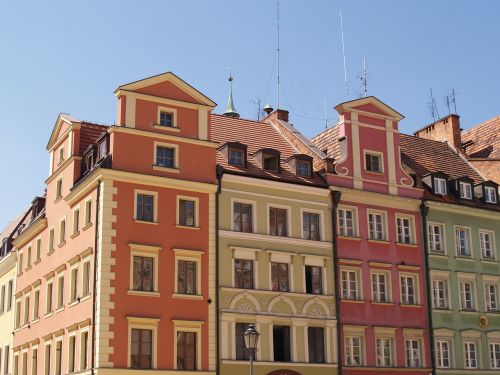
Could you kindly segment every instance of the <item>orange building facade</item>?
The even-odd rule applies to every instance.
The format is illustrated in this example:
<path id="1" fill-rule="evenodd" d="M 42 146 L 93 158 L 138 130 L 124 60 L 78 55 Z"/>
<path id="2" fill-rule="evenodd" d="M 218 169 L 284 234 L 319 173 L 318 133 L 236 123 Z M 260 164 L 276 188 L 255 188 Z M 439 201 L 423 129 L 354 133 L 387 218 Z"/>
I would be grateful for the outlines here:
<path id="1" fill-rule="evenodd" d="M 115 92 L 118 102 L 116 125 L 110 127 L 79 121 L 66 114 L 59 115 L 47 147 L 51 162 L 45 198 L 34 202 L 36 214 L 15 242 L 19 257 L 14 338 L 14 373 L 53 375 L 74 372 L 111 374 L 156 369 L 166 373 L 179 370 L 206 374 L 215 373 L 216 361 L 215 304 L 215 218 L 216 188 L 215 163 L 217 144 L 210 140 L 210 113 L 216 104 L 170 72 L 119 87 Z"/>

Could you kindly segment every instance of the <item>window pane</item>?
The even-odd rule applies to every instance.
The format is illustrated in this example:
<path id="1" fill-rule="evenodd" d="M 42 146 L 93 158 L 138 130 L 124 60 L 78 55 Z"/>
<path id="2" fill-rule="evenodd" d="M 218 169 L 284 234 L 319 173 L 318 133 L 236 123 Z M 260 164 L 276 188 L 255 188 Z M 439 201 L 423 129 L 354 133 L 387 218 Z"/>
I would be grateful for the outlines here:
<path id="1" fill-rule="evenodd" d="M 194 213 L 195 207 L 195 202 L 193 201 L 188 200 L 184 200 L 180 199 L 180 205 L 179 209 L 180 211 L 179 215 L 180 225 L 194 227 L 195 225 L 195 216 L 194 218 L 195 212 Z"/>
<path id="2" fill-rule="evenodd" d="M 196 333 L 192 332 L 177 332 L 177 368 L 180 370 L 196 370 Z"/>

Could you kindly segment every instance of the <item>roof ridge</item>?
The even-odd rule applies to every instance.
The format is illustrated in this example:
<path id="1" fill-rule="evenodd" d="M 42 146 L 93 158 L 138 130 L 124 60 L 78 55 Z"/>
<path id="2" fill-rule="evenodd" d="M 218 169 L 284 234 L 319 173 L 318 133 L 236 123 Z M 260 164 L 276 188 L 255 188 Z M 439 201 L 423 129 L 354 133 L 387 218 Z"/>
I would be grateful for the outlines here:
<path id="1" fill-rule="evenodd" d="M 465 130 L 460 133 L 463 135 L 465 135 L 470 132 L 482 127 L 495 120 L 500 120 L 500 115 L 496 115 L 475 125 L 474 125 L 468 129 Z"/>

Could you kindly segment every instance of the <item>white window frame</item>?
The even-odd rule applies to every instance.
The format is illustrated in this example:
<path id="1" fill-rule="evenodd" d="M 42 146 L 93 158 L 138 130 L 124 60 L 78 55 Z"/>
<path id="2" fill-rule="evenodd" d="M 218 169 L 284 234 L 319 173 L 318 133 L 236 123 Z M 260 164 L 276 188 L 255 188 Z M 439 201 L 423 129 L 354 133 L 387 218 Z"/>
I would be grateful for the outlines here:
<path id="1" fill-rule="evenodd" d="M 201 281 L 202 265 L 202 256 L 204 253 L 203 251 L 182 249 L 174 248 L 173 250 L 175 254 L 174 291 L 171 298 L 191 299 L 203 300 Z M 189 294 L 183 294 L 179 292 L 178 285 L 178 269 L 179 261 L 185 261 L 194 262 L 196 265 L 196 294 L 191 295 Z"/>
<path id="2" fill-rule="evenodd" d="M 76 361 L 78 353 L 77 352 L 77 331 L 73 331 L 67 334 L 67 358 L 68 360 L 67 365 L 67 369 L 68 373 L 72 373 L 76 372 L 78 367 Z M 71 351 L 71 347 L 70 343 L 72 338 L 74 339 L 74 343 L 73 352 Z M 73 362 L 73 371 L 70 371 L 70 364 L 72 360 Z"/>
<path id="3" fill-rule="evenodd" d="M 88 349 L 88 345 L 90 342 L 89 326 L 79 330 L 79 341 L 78 348 L 79 346 L 78 353 L 79 351 L 78 357 L 79 355 L 79 364 L 78 368 L 82 371 L 83 371 L 89 368 L 89 364 L 90 364 L 89 360 L 88 355 L 90 351 Z M 84 349 L 83 342 L 82 337 L 83 339 L 84 334 L 87 334 L 87 346 L 85 350 Z M 83 366 L 86 361 L 87 365 L 85 369 Z M 85 353 L 87 357 L 84 361 L 85 358 Z"/>
<path id="4" fill-rule="evenodd" d="M 438 338 L 435 341 L 436 364 L 437 369 L 438 368 L 451 368 L 452 366 L 452 344 L 451 340 Z M 445 358 L 443 354 L 444 354 L 444 347 L 443 343 L 446 343 L 447 349 L 446 347 L 448 365 L 447 366 L 444 364 Z"/>
<path id="5" fill-rule="evenodd" d="M 159 195 L 157 191 L 153 191 L 138 189 L 134 189 L 134 214 L 133 218 L 135 222 L 139 223 L 154 224 L 158 224 L 158 197 Z M 138 196 L 139 194 L 144 195 L 148 195 L 153 196 L 153 221 L 147 221 L 139 219 L 138 220 L 137 213 L 137 206 Z"/>
<path id="6" fill-rule="evenodd" d="M 80 212 L 80 207 L 79 205 L 73 209 L 72 216 L 72 237 L 76 237 L 80 232 L 81 227 Z"/>
<path id="7" fill-rule="evenodd" d="M 429 250 L 430 253 L 434 253 L 446 255 L 447 251 L 446 247 L 445 224 L 436 222 L 427 222 L 427 232 L 428 238 L 427 238 Z M 435 234 L 433 230 L 434 227 L 438 227 L 440 232 L 438 235 L 440 240 L 439 243 L 442 250 L 435 250 L 435 246 L 431 244 L 437 243 Z"/>
<path id="8" fill-rule="evenodd" d="M 341 290 L 341 299 L 349 301 L 349 300 L 353 301 L 362 300 L 363 298 L 363 294 L 362 269 L 359 267 L 343 266 L 343 264 L 340 268 Z M 348 298 L 344 298 L 344 277 L 343 272 L 354 273 L 356 277 L 356 299 Z M 348 277 L 348 289 L 347 291 L 349 295 L 352 292 L 350 286 L 350 282 Z"/>
<path id="9" fill-rule="evenodd" d="M 358 223 L 358 208 L 353 206 L 339 205 L 337 209 L 337 221 L 338 235 L 344 237 L 357 237 L 359 232 Z M 353 234 L 351 235 L 348 234 L 346 228 L 343 232 L 342 230 L 341 221 L 341 217 L 340 212 L 343 211 L 351 211 L 352 213 L 352 226 Z"/>
<path id="10" fill-rule="evenodd" d="M 390 271 L 383 270 L 379 269 L 370 269 L 370 280 L 371 288 L 372 302 L 377 303 L 392 303 L 392 290 L 391 286 L 392 284 L 391 279 L 391 275 Z M 375 275 L 379 276 L 383 276 L 385 285 L 385 295 L 386 300 L 384 301 L 378 299 L 380 296 L 380 289 L 378 283 L 378 277 L 376 285 L 373 282 L 373 278 Z"/>
<path id="11" fill-rule="evenodd" d="M 325 237 L 324 215 L 324 211 L 310 208 L 305 208 L 301 207 L 300 210 L 300 234 L 302 239 L 306 239 L 304 237 L 303 223 L 304 225 L 304 213 L 317 214 L 319 215 L 319 226 L 320 224 L 319 239 L 317 240 L 311 240 L 314 241 L 324 241 Z"/>
<path id="12" fill-rule="evenodd" d="M 157 109 L 157 113 L 156 124 L 154 124 L 154 128 L 159 129 L 170 129 L 172 128 L 176 130 L 179 130 L 177 122 L 177 109 L 168 107 L 158 106 Z M 170 127 L 162 125 L 160 125 L 160 121 L 161 113 L 162 112 L 170 113 L 172 116 L 172 126 Z"/>
<path id="13" fill-rule="evenodd" d="M 143 329 L 152 331 L 152 350 L 151 354 L 152 358 L 151 365 L 151 369 L 157 369 L 158 337 L 158 324 L 161 319 L 151 318 L 133 317 L 129 316 L 127 317 L 128 323 L 128 340 L 127 363 L 127 368 L 131 369 L 131 349 L 132 329 Z M 136 369 L 143 373 L 146 369 Z"/>
<path id="14" fill-rule="evenodd" d="M 364 345 L 365 339 L 364 335 L 358 334 L 352 334 L 344 334 L 344 362 L 346 366 L 359 367 L 363 366 L 365 364 Z M 353 364 L 352 360 L 354 356 L 352 349 L 355 347 L 353 343 L 353 339 L 359 339 L 359 364 Z M 349 351 L 345 349 L 348 347 Z"/>
<path id="15" fill-rule="evenodd" d="M 500 356 L 496 356 L 495 346 L 498 346 L 500 352 L 500 341 L 489 341 L 488 344 L 489 352 L 490 368 L 495 369 L 500 369 Z M 498 364 L 498 365 L 495 364 L 499 363 Z"/>
<path id="16" fill-rule="evenodd" d="M 33 301 L 33 322 L 38 321 L 40 318 L 40 297 L 41 295 L 40 286 L 37 286 L 33 291 L 33 296 L 34 294 Z M 38 301 L 36 297 L 36 296 L 38 295 Z M 36 316 L 35 313 L 35 312 L 37 312 Z"/>
<path id="17" fill-rule="evenodd" d="M 231 212 L 230 214 L 231 220 L 231 230 L 233 231 L 235 230 L 234 225 L 234 204 L 237 203 L 251 205 L 252 209 L 252 232 L 249 233 L 258 233 L 257 226 L 257 205 L 256 201 L 252 200 L 236 198 L 231 198 L 231 204 L 230 208 Z"/>
<path id="18" fill-rule="evenodd" d="M 77 263 L 72 266 L 71 265 L 69 276 L 70 274 L 70 281 L 69 296 L 70 294 L 69 303 L 70 305 L 78 301 L 80 297 L 80 287 L 79 289 L 80 284 L 79 280 L 80 278 L 80 274 L 79 263 Z M 75 295 L 72 294 L 75 289 Z M 74 277 L 75 271 L 76 273 L 76 277 Z"/>
<path id="19" fill-rule="evenodd" d="M 91 226 L 92 224 L 92 197 L 89 197 L 91 198 L 86 199 L 84 205 L 85 210 L 84 217 L 84 226 L 81 228 L 84 230 Z"/>
<path id="20" fill-rule="evenodd" d="M 159 297 L 160 295 L 158 280 L 159 266 L 159 258 L 161 247 L 142 244 L 133 243 L 129 243 L 130 251 L 130 263 L 129 286 L 128 295 L 135 295 L 146 296 Z M 137 291 L 133 289 L 133 274 L 134 256 L 153 258 L 153 292 L 145 291 Z"/>
<path id="21" fill-rule="evenodd" d="M 424 362 L 423 361 L 422 342 L 422 338 L 410 337 L 405 337 L 404 342 L 405 362 L 406 368 L 419 368 L 423 367 Z M 416 342 L 418 345 L 418 350 L 416 353 L 412 343 Z M 408 356 L 408 350 L 407 346 L 409 342 L 411 345 L 410 352 L 410 356 Z M 414 361 L 418 361 L 418 366 L 411 365 Z M 414 354 L 419 353 L 416 355 Z"/>
<path id="22" fill-rule="evenodd" d="M 492 203 L 496 204 L 498 199 L 498 193 L 496 188 L 490 186 L 486 186 L 485 189 L 485 201 L 488 203 Z M 492 192 L 493 192 L 493 194 L 489 193 Z M 495 197 L 492 199 L 490 198 Z"/>
<path id="23" fill-rule="evenodd" d="M 193 196 L 181 195 L 177 195 L 176 198 L 176 227 L 180 228 L 189 229 L 196 229 L 194 230 L 200 229 L 199 211 L 200 209 L 199 197 Z M 181 225 L 180 222 L 180 201 L 182 200 L 193 201 L 195 206 L 194 215 L 195 215 L 194 220 L 194 226 L 189 226 Z"/>
<path id="24" fill-rule="evenodd" d="M 473 255 L 473 251 L 471 235 L 471 228 L 466 226 L 459 225 L 455 225 L 454 228 L 455 246 L 455 250 L 456 256 L 461 257 L 471 258 Z M 466 235 L 466 249 L 468 246 L 468 249 L 469 255 L 460 254 L 461 246 L 461 245 L 458 240 L 457 231 L 460 231 L 458 230 L 463 230 Z"/>
<path id="25" fill-rule="evenodd" d="M 432 308 L 437 309 L 450 309 L 450 295 L 449 276 L 439 276 L 431 274 L 432 298 Z M 443 283 L 445 295 L 443 299 L 440 295 L 437 299 L 444 302 L 444 306 L 439 306 L 436 302 L 436 291 L 435 284 L 436 282 Z"/>
<path id="26" fill-rule="evenodd" d="M 91 266 L 91 258 L 89 254 L 86 258 L 82 259 L 81 264 L 82 268 L 81 275 L 82 273 L 81 282 L 81 300 L 84 298 L 88 297 L 91 295 L 92 283 L 92 278 L 91 273 L 92 275 Z M 86 285 L 86 281 L 88 278 L 88 289 L 89 289 L 85 294 Z M 86 264 L 88 264 L 88 271 L 86 276 L 86 274 Z"/>
<path id="27" fill-rule="evenodd" d="M 482 259 L 489 260 L 495 260 L 496 258 L 496 251 L 495 232 L 490 230 L 480 229 L 479 231 L 480 243 L 481 255 Z M 485 236 L 489 236 L 490 249 L 488 250 L 491 252 L 491 256 L 486 256 L 485 252 L 486 252 L 487 249 L 485 247 L 486 242 Z"/>
<path id="28" fill-rule="evenodd" d="M 478 353 L 480 353 L 478 350 L 478 345 L 479 347 L 478 341 L 474 340 L 467 339 L 467 340 L 463 342 L 464 358 L 464 368 L 467 369 L 475 369 L 479 368 L 479 358 Z M 470 349 L 473 344 L 474 348 L 474 359 L 471 358 L 471 353 Z M 475 361 L 475 365 L 473 366 L 472 367 L 470 363 L 473 359 Z"/>
<path id="29" fill-rule="evenodd" d="M 384 165 L 384 154 L 380 152 L 371 150 L 364 149 L 363 151 L 364 171 L 368 173 L 372 173 L 383 174 L 385 170 Z M 366 160 L 368 155 L 378 157 L 379 159 L 380 170 L 378 171 L 372 171 L 367 169 L 367 165 Z"/>
<path id="30" fill-rule="evenodd" d="M 408 304 L 411 305 L 419 305 L 420 303 L 420 293 L 419 278 L 419 274 L 417 273 L 405 272 L 399 272 L 399 284 L 400 302 L 401 304 L 408 305 L 405 301 L 403 297 L 404 297 L 402 285 L 402 281 L 401 283 L 403 277 L 408 278 L 413 278 L 414 286 L 414 295 L 415 303 L 413 304 Z"/>
<path id="31" fill-rule="evenodd" d="M 368 208 L 367 213 L 368 233 L 369 241 L 378 241 L 387 242 L 388 240 L 388 231 L 387 212 L 385 211 L 369 209 Z M 377 215 L 381 216 L 382 232 L 382 238 L 372 238 L 372 236 L 370 228 L 370 215 Z M 375 221 L 375 225 L 377 224 Z"/>
<path id="32" fill-rule="evenodd" d="M 447 185 L 447 180 L 443 178 L 439 177 L 433 177 L 434 194 L 441 195 L 447 195 L 448 186 Z"/>
<path id="33" fill-rule="evenodd" d="M 500 278 L 489 276 L 483 275 L 483 282 L 485 297 L 485 308 L 487 312 L 500 311 L 499 295 L 500 285 Z M 492 300 L 491 295 L 489 288 L 490 286 L 494 288 L 494 301 Z"/>
<path id="34" fill-rule="evenodd" d="M 411 215 L 398 213 L 395 215 L 396 233 L 396 239 L 398 244 L 407 245 L 414 245 L 415 243 L 415 219 L 413 215 Z M 408 220 L 409 228 L 408 226 L 409 236 L 409 242 L 402 242 L 400 241 L 399 230 L 399 221 L 401 220 Z"/>
<path id="35" fill-rule="evenodd" d="M 168 143 L 155 141 L 153 151 L 154 151 L 153 156 L 153 169 L 159 171 L 165 171 L 173 173 L 180 173 L 179 160 L 179 145 L 177 144 Z M 157 151 L 158 147 L 173 149 L 174 164 L 173 168 L 169 167 L 159 166 L 157 160 Z M 161 129 L 166 128 L 162 126 Z"/>
<path id="36" fill-rule="evenodd" d="M 458 274 L 459 294 L 460 310 L 469 311 L 477 311 L 477 295 L 475 278 L 475 274 Z M 462 285 L 466 284 L 470 284 L 471 286 L 470 290 L 471 294 L 471 309 L 464 308 L 464 303 L 466 302 L 464 299 L 465 290 L 462 289 Z"/>
<path id="37" fill-rule="evenodd" d="M 376 362 L 376 366 L 379 367 L 391 367 L 395 366 L 394 353 L 394 341 L 395 341 L 393 336 L 379 335 L 375 335 L 375 346 Z M 389 363 L 386 363 L 385 356 L 380 357 L 379 352 L 379 345 L 378 347 L 379 340 L 382 340 L 389 343 Z M 379 364 L 379 358 L 381 358 L 384 363 L 383 364 Z M 382 350 L 386 349 L 384 345 Z"/>
<path id="38" fill-rule="evenodd" d="M 469 182 L 459 181 L 459 190 L 460 198 L 465 199 L 471 200 L 473 195 L 472 190 L 472 186 Z"/>

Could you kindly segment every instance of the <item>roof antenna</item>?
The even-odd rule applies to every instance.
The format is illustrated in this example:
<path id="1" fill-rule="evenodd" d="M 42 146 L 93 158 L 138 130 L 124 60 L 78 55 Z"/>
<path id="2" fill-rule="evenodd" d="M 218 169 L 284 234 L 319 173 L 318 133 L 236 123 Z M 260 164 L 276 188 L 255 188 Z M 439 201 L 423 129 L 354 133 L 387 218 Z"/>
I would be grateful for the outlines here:
<path id="1" fill-rule="evenodd" d="M 325 96 L 324 98 L 324 115 L 325 129 L 327 129 L 328 125 L 327 113 L 326 98 Z"/>
<path id="2" fill-rule="evenodd" d="M 451 97 L 450 100 L 452 104 L 453 102 L 454 108 L 454 114 L 459 114 L 457 113 L 456 102 L 455 89 L 452 89 Z"/>
<path id="3" fill-rule="evenodd" d="M 263 113 L 262 106 L 262 102 L 260 97 L 258 97 L 254 100 L 251 100 L 251 104 L 254 104 L 257 108 L 257 121 L 260 121 L 261 117 Z"/>
<path id="4" fill-rule="evenodd" d="M 363 71 L 360 77 L 362 84 L 363 91 L 362 92 L 361 97 L 366 98 L 367 96 L 367 75 L 366 62 L 366 58 L 364 58 L 363 61 Z"/>
<path id="5" fill-rule="evenodd" d="M 450 106 L 450 95 L 446 95 L 445 98 L 445 103 L 448 109 L 448 115 L 452 114 L 451 113 Z"/>
<path id="6" fill-rule="evenodd" d="M 277 0 L 277 109 L 279 109 L 280 103 L 280 32 L 279 25 L 280 19 L 279 4 L 279 0 Z"/>
<path id="7" fill-rule="evenodd" d="M 345 96 L 347 97 L 349 94 L 347 76 L 346 55 L 345 50 L 344 34 L 343 19 L 341 9 L 340 11 L 340 24 L 341 28 L 342 48 L 343 59 L 344 75 L 344 86 Z"/>
<path id="8" fill-rule="evenodd" d="M 433 119 L 433 121 L 435 121 L 440 118 L 436 103 L 436 102 L 433 96 L 432 87 L 430 90 L 430 102 L 428 102 L 428 106 L 431 113 L 431 115 Z"/>
<path id="9" fill-rule="evenodd" d="M 232 84 L 233 78 L 231 72 L 231 67 L 229 67 L 229 76 L 228 80 L 230 85 L 230 89 L 228 101 L 225 112 L 222 114 L 229 117 L 238 118 L 240 117 L 239 113 L 236 110 L 234 106 L 232 91 Z"/>

